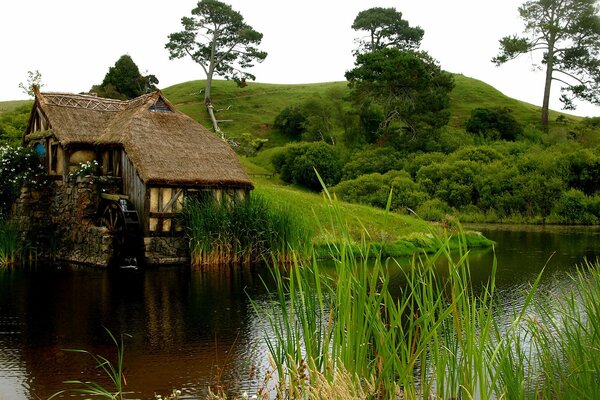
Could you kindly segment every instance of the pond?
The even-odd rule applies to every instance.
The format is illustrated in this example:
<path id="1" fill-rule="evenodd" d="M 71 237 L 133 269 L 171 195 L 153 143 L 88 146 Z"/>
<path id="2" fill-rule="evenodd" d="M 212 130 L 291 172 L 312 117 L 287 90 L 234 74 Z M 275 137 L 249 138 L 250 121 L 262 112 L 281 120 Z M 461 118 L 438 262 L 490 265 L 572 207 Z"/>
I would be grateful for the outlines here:
<path id="1" fill-rule="evenodd" d="M 0 399 L 21 399 L 44 398 L 66 387 L 63 381 L 75 379 L 103 381 L 91 359 L 84 354 L 69 352 L 64 349 L 86 349 L 98 354 L 114 357 L 115 349 L 104 328 L 116 334 L 127 333 L 132 337 L 125 337 L 125 373 L 129 398 L 154 398 L 155 393 L 166 394 L 177 388 L 190 398 L 203 398 L 210 385 L 220 384 L 233 393 L 254 390 L 269 367 L 262 337 L 267 330 L 265 321 L 253 311 L 249 297 L 265 303 L 267 296 L 266 286 L 272 286 L 266 267 L 201 270 L 183 266 L 134 270 L 128 269 L 109 271 L 84 267 L 39 265 L 35 267 L 0 271 Z M 495 226 L 473 226 L 498 243 L 495 249 L 473 251 L 471 257 L 472 277 L 484 281 L 488 278 L 494 254 L 498 261 L 497 284 L 507 306 L 518 306 L 522 301 L 522 291 L 546 266 L 540 290 L 555 291 L 563 285 L 569 272 L 586 258 L 591 261 L 600 255 L 600 230 L 589 228 L 558 227 L 554 228 Z"/>

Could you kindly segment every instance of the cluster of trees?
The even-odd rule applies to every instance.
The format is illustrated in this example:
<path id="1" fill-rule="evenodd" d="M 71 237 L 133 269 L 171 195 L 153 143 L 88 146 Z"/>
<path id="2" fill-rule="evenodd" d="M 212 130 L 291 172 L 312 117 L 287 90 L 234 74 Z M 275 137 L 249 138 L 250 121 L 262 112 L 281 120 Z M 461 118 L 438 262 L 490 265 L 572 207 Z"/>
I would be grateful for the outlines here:
<path id="1" fill-rule="evenodd" d="M 90 91 L 102 97 L 125 100 L 134 98 L 139 96 L 156 90 L 159 82 L 155 75 L 142 75 L 138 67 L 129 55 L 123 55 L 118 59 L 113 67 L 110 67 L 101 84 L 93 86 Z"/>
<path id="2" fill-rule="evenodd" d="M 388 157 L 387 167 L 380 168 L 374 173 L 371 165 L 365 165 L 364 171 L 357 171 L 358 163 L 347 163 L 342 174 L 346 177 L 357 176 L 343 181 L 332 189 L 341 199 L 385 208 L 391 190 L 393 190 L 392 209 L 404 212 L 411 209 L 426 219 L 439 219 L 447 214 L 460 213 L 464 221 L 488 221 L 541 222 L 594 224 L 600 222 L 600 149 L 587 149 L 575 142 L 565 142 L 553 146 L 533 145 L 526 143 L 515 143 L 496 141 L 486 145 L 464 147 L 450 154 L 436 153 L 412 153 L 403 158 Z M 374 150 L 364 150 L 352 158 L 363 159 L 372 154 Z M 394 168 L 384 171 L 395 164 Z"/>
<path id="3" fill-rule="evenodd" d="M 289 145 L 274 155 L 273 164 L 283 180 L 320 191 L 322 185 L 310 176 L 315 168 L 336 194 L 344 200 L 385 208 L 392 190 L 391 208 L 403 212 L 411 210 L 428 219 L 443 219 L 447 214 L 460 213 L 464 220 L 551 222 L 562 223 L 600 223 L 600 151 L 596 119 L 588 119 L 560 130 L 567 133 L 561 138 L 547 134 L 548 112 L 546 99 L 542 108 L 542 131 L 531 136 L 508 108 L 474 108 L 461 134 L 445 127 L 449 120 L 448 104 L 454 81 L 427 53 L 419 49 L 424 32 L 421 28 L 411 26 L 396 9 L 376 7 L 360 12 L 351 27 L 366 34 L 358 40 L 355 67 L 345 74 L 352 92 L 339 113 L 331 112 L 326 119 L 332 128 L 319 138 L 310 134 L 311 122 L 318 114 L 304 103 L 287 107 L 275 119 L 275 128 L 295 140 L 322 140 L 318 143 Z M 508 37 L 501 40 L 501 53 L 493 61 L 499 65 L 523 53 L 544 49 L 543 61 L 548 71 L 547 91 L 552 80 L 560 80 L 564 84 L 563 99 L 570 108 L 574 97 L 598 103 L 600 24 L 596 0 L 529 0 L 519 9 L 530 38 Z M 335 142 L 332 131 L 342 131 L 343 146 Z M 560 74 L 569 76 L 572 81 L 568 83 Z"/>

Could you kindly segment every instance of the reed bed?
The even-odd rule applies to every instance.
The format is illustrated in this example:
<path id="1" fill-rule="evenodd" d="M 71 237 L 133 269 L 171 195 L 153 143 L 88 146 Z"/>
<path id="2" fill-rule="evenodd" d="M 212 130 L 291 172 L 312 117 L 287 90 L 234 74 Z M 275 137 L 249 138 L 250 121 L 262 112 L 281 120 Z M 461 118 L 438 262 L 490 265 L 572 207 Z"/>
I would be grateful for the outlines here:
<path id="1" fill-rule="evenodd" d="M 191 199 L 185 203 L 182 215 L 183 221 L 190 243 L 193 265 L 252 264 L 273 257 L 280 263 L 291 262 L 295 254 L 302 258 L 311 252 L 313 230 L 307 222 L 304 216 L 291 209 L 282 206 L 274 207 L 260 195 L 255 194 L 245 199 L 219 202 L 211 199 L 203 200 Z"/>
<path id="2" fill-rule="evenodd" d="M 265 337 L 274 365 L 272 392 L 259 391 L 259 398 L 320 398 L 314 387 L 352 394 L 335 398 L 394 399 L 483 399 L 594 398 L 600 389 L 600 265 L 585 264 L 572 278 L 572 287 L 566 288 L 558 295 L 543 296 L 536 293 L 542 273 L 523 294 L 524 303 L 518 310 L 503 314 L 495 283 L 495 261 L 487 284 L 472 286 L 467 246 L 450 246 L 450 237 L 438 237 L 441 244 L 436 254 L 415 256 L 410 266 L 402 266 L 379 257 L 369 260 L 372 251 L 365 241 L 359 247 L 346 241 L 343 225 L 336 231 L 337 239 L 329 248 L 335 260 L 335 272 L 320 270 L 318 262 L 296 262 L 286 272 L 274 267 L 273 273 L 277 286 L 268 309 L 254 302 L 257 312 L 268 317 L 271 331 Z M 401 287 L 390 288 L 390 271 L 398 268 L 403 271 L 404 281 Z M 339 224 L 341 218 L 333 203 L 331 223 Z"/>
<path id="3" fill-rule="evenodd" d="M 23 252 L 23 248 L 17 228 L 14 224 L 4 219 L 0 214 L 0 267 L 7 267 L 16 263 L 20 260 Z"/>

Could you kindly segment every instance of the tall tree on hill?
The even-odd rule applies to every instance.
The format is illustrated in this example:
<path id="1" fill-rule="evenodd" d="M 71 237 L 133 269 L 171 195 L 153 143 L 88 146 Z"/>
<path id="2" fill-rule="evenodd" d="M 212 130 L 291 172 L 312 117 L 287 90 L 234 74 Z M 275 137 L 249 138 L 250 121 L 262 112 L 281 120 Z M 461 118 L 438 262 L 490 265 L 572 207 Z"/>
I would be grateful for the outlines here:
<path id="1" fill-rule="evenodd" d="M 359 31 L 367 31 L 369 35 L 363 38 L 357 39 L 359 46 L 358 52 L 364 51 L 369 52 L 376 51 L 385 48 L 396 48 L 404 50 L 415 50 L 419 48 L 424 32 L 420 27 L 410 27 L 408 21 L 402 19 L 402 13 L 393 8 L 387 8 L 375 7 L 359 12 L 352 25 L 352 29 Z"/>
<path id="2" fill-rule="evenodd" d="M 383 110 L 383 121 L 380 126 L 381 139 L 388 140 L 409 148 L 418 148 L 424 145 L 429 135 L 435 132 L 437 128 L 446 125 L 449 119 L 449 113 L 446 109 L 449 103 L 449 94 L 455 85 L 452 75 L 442 70 L 434 59 L 424 52 L 405 51 L 395 48 L 386 48 L 369 53 L 357 54 L 354 68 L 345 74 L 351 88 L 354 101 L 358 104 L 375 103 Z"/>
<path id="3" fill-rule="evenodd" d="M 108 72 L 105 76 L 102 84 L 93 86 L 91 91 L 103 97 L 126 100 L 134 98 L 146 93 L 156 90 L 156 85 L 159 82 L 155 75 L 149 75 L 143 76 L 140 72 L 138 67 L 129 55 L 123 55 L 118 59 L 113 67 L 110 67 Z"/>
<path id="4" fill-rule="evenodd" d="M 170 55 L 170 59 L 181 58 L 188 56 L 202 67 L 206 75 L 206 80 L 204 94 L 204 102 L 212 122 L 214 132 L 221 132 L 214 114 L 211 96 L 211 89 L 214 74 L 236 81 L 239 85 L 243 85 L 247 79 L 255 80 L 255 76 L 245 70 L 252 67 L 255 62 L 261 62 L 266 58 L 267 53 L 259 50 L 256 46 L 260 45 L 263 35 L 244 22 L 243 16 L 229 5 L 216 0 L 201 0 L 191 12 L 192 16 L 182 18 L 183 31 L 170 34 L 169 41 L 165 46 Z"/>
<path id="5" fill-rule="evenodd" d="M 561 83 L 561 101 L 566 109 L 574 109 L 574 98 L 600 105 L 600 22 L 598 0 L 528 0 L 518 9 L 521 17 L 525 21 L 524 37 L 516 36 L 506 36 L 500 40 L 500 54 L 492 59 L 496 65 L 500 65 L 525 53 L 542 52 L 541 61 L 545 66 L 546 72 L 542 107 L 541 124 L 547 129 L 551 85 L 554 80 Z"/>

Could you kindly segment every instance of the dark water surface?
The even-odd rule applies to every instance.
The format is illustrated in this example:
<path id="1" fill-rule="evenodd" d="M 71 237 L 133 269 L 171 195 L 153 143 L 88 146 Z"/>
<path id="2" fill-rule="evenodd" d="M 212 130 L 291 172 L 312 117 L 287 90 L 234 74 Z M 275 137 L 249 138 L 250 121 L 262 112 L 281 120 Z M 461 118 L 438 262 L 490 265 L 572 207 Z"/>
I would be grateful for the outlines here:
<path id="1" fill-rule="evenodd" d="M 211 270 L 192 269 L 186 266 L 140 270 L 110 271 L 78 267 L 39 266 L 0 271 L 0 400 L 45 398 L 66 387 L 63 381 L 75 379 L 103 381 L 91 359 L 83 354 L 67 352 L 63 349 L 84 349 L 113 358 L 116 351 L 103 326 L 118 334 L 124 332 L 132 336 L 125 338 L 125 373 L 129 398 L 154 398 L 154 393 L 168 394 L 175 387 L 191 398 L 203 398 L 210 384 L 221 383 L 233 393 L 255 390 L 265 372 L 269 368 L 263 338 L 268 329 L 263 317 L 254 312 L 248 296 L 257 300 L 259 306 L 268 300 L 262 278 L 270 285 L 268 269 L 262 266 L 250 269 L 222 268 Z M 498 243 L 495 249 L 498 265 L 497 283 L 506 303 L 518 306 L 522 300 L 522 291 L 546 264 L 541 290 L 553 292 L 566 284 L 566 275 L 585 258 L 591 261 L 600 255 L 600 230 L 588 228 L 544 228 L 476 226 L 484 234 Z M 474 252 L 471 257 L 472 275 L 475 279 L 487 280 L 494 254 L 491 250 Z"/>

